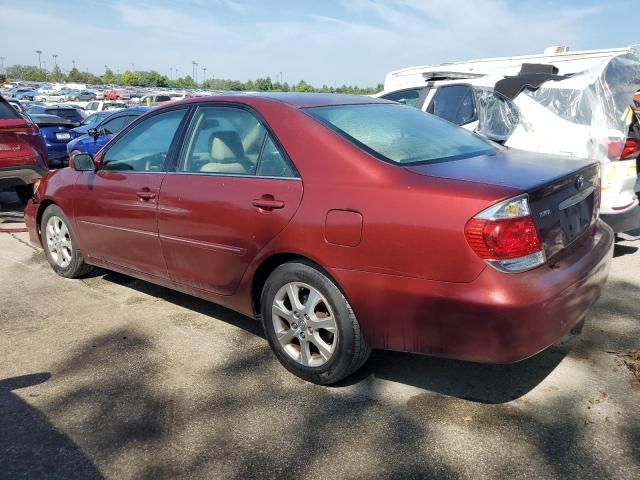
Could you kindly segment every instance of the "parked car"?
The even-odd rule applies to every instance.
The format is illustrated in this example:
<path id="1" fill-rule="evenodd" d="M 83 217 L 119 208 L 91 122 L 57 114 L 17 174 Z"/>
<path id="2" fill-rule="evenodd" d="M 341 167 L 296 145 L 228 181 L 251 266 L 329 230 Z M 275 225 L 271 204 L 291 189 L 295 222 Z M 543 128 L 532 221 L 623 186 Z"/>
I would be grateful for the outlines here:
<path id="1" fill-rule="evenodd" d="M 69 90 L 60 90 L 58 91 L 52 91 L 45 95 L 44 101 L 49 102 L 65 102 L 69 101 L 72 94 Z"/>
<path id="2" fill-rule="evenodd" d="M 26 100 L 33 101 L 35 97 L 38 93 L 31 89 L 19 89 L 14 92 L 13 97 L 15 99 L 20 101 L 22 100 Z"/>
<path id="3" fill-rule="evenodd" d="M 71 130 L 75 124 L 67 119 L 52 115 L 39 115 L 35 114 L 29 116 L 38 127 L 41 135 L 44 139 L 47 150 L 50 168 L 61 167 L 68 163 L 69 156 L 67 150 L 67 144 L 72 140 Z"/>
<path id="4" fill-rule="evenodd" d="M 123 99 L 122 92 L 117 90 L 108 90 L 103 93 L 103 99 L 106 100 L 118 100 Z"/>
<path id="5" fill-rule="evenodd" d="M 107 110 L 113 110 L 127 107 L 126 103 L 122 102 L 110 101 L 101 101 L 92 101 L 87 104 L 84 109 L 85 112 L 91 114 L 89 113 L 101 112 Z"/>
<path id="6" fill-rule="evenodd" d="M 153 94 L 142 96 L 139 100 L 140 104 L 145 104 L 149 106 L 154 105 L 159 105 L 163 103 L 168 102 L 173 100 L 169 95 L 159 94 Z"/>
<path id="7" fill-rule="evenodd" d="M 116 134 L 139 116 L 148 111 L 147 107 L 136 107 L 113 111 L 109 111 L 97 113 L 91 116 L 99 116 L 95 122 L 86 123 L 72 130 L 73 139 L 67 145 L 67 149 L 69 157 L 80 153 L 96 154 Z"/>
<path id="8" fill-rule="evenodd" d="M 78 107 L 73 105 L 56 105 L 44 106 L 34 105 L 26 109 L 26 113 L 30 115 L 54 115 L 68 120 L 78 126 L 82 123 L 86 115 L 84 111 Z"/>
<path id="9" fill-rule="evenodd" d="M 552 64 L 523 64 L 521 59 L 509 59 L 510 74 L 483 74 L 484 63 L 501 63 L 502 59 L 470 62 L 469 71 L 462 71 L 462 63 L 404 69 L 387 75 L 385 90 L 376 96 L 407 104 L 441 117 L 466 129 L 480 133 L 509 147 L 544 153 L 566 155 L 578 158 L 590 158 L 600 161 L 603 171 L 603 194 L 601 216 L 617 233 L 640 228 L 640 206 L 634 189 L 638 175 L 636 163 L 640 155 L 640 131 L 637 118 L 624 113 L 632 103 L 632 97 L 640 78 L 640 59 L 623 49 L 604 51 L 593 60 L 594 50 L 586 53 L 570 52 L 578 68 L 585 68 L 585 60 L 596 62 L 584 71 L 573 72 L 564 64 L 564 75 Z M 555 54 L 542 60 L 552 62 Z"/>
<path id="10" fill-rule="evenodd" d="M 26 203 L 33 193 L 32 184 L 48 171 L 48 160 L 46 147 L 43 139 L 39 134 L 39 128 L 29 119 L 18 112 L 0 95 L 0 189 L 14 189 L 22 202 Z"/>
<path id="11" fill-rule="evenodd" d="M 17 100 L 13 99 L 14 100 L 8 100 L 8 102 L 16 111 L 20 113 L 24 113 L 25 111 L 25 109 L 21 102 Z"/>
<path id="12" fill-rule="evenodd" d="M 92 101 L 96 99 L 96 95 L 94 92 L 87 90 L 82 90 L 84 91 L 73 92 L 70 96 L 69 100 L 74 101 Z"/>
<path id="13" fill-rule="evenodd" d="M 87 274 L 94 264 L 205 298 L 261 320 L 266 336 L 279 361 L 293 373 L 314 383 L 332 384 L 360 368 L 372 348 L 409 351 L 483 362 L 510 362 L 529 357 L 554 343 L 582 320 L 603 290 L 611 262 L 614 234 L 599 218 L 599 163 L 505 149 L 448 122 L 396 103 L 366 97 L 294 93 L 220 96 L 178 102 L 152 110 L 125 128 L 95 156 L 81 154 L 70 159 L 71 167 L 46 175 L 24 213 L 32 242 L 42 245 L 49 263 L 58 274 L 69 279 Z"/>

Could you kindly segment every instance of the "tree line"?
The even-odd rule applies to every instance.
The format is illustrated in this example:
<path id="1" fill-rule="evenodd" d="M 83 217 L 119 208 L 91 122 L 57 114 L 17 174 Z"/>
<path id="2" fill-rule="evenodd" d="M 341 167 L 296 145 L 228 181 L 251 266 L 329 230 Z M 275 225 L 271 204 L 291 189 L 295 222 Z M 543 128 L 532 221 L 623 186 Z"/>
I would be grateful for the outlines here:
<path id="1" fill-rule="evenodd" d="M 201 88 L 209 90 L 256 91 L 286 91 L 337 93 L 362 94 L 372 94 L 382 90 L 383 85 L 379 84 L 374 87 L 360 87 L 355 85 L 329 86 L 325 84 L 320 87 L 316 87 L 303 80 L 293 84 L 286 82 L 273 81 L 269 76 L 246 81 L 210 78 L 199 84 L 189 75 L 175 79 L 170 78 L 154 70 L 148 71 L 135 71 L 127 70 L 121 73 L 115 73 L 110 69 L 106 69 L 102 76 L 97 76 L 87 71 L 83 72 L 74 67 L 67 73 L 63 72 L 57 65 L 51 70 L 47 70 L 33 66 L 23 65 L 13 65 L 6 68 L 5 75 L 7 81 L 16 80 L 39 82 L 62 82 L 83 83 L 93 85 L 104 85 L 150 87 L 160 87 L 184 89 L 190 89 Z"/>

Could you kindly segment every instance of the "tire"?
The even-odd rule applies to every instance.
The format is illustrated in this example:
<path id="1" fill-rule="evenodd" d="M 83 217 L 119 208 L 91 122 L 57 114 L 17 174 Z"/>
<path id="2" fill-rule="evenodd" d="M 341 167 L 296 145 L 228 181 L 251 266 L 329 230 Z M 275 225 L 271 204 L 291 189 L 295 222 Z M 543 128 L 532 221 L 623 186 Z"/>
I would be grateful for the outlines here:
<path id="1" fill-rule="evenodd" d="M 275 355 L 285 368 L 295 375 L 309 382 L 325 385 L 336 383 L 352 374 L 366 362 L 372 350 L 366 343 L 355 315 L 345 296 L 331 279 L 311 263 L 297 261 L 283 264 L 273 271 L 266 281 L 261 297 L 262 322 L 265 334 Z"/>
<path id="2" fill-rule="evenodd" d="M 34 192 L 32 183 L 27 185 L 19 185 L 15 187 L 15 191 L 20 201 L 25 206 L 29 200 L 33 195 Z"/>
<path id="3" fill-rule="evenodd" d="M 94 267 L 86 263 L 80 253 L 77 243 L 71 230 L 69 221 L 61 209 L 56 205 L 50 205 L 45 210 L 42 216 L 41 225 L 41 239 L 45 254 L 53 270 L 59 275 L 66 278 L 77 278 L 87 275 Z"/>

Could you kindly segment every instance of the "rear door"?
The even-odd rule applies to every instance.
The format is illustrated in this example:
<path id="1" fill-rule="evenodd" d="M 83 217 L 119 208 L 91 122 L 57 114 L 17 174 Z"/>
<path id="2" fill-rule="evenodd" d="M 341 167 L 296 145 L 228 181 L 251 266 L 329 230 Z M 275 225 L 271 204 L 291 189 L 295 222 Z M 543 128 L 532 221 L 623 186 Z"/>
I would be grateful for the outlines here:
<path id="1" fill-rule="evenodd" d="M 159 203 L 158 226 L 161 242 L 169 273 L 174 282 L 196 290 L 229 296 L 235 291 L 247 267 L 259 251 L 283 229 L 293 216 L 302 198 L 302 183 L 297 172 L 276 139 L 253 112 L 244 108 L 224 106 L 201 106 L 195 112 L 183 146 L 181 157 L 175 172 L 167 174 L 162 186 Z"/>
<path id="2" fill-rule="evenodd" d="M 128 130 L 101 154 L 101 166 L 97 173 L 85 172 L 80 176 L 77 184 L 80 191 L 74 206 L 80 236 L 87 253 L 108 263 L 152 277 L 165 278 L 167 274 L 157 230 L 157 213 L 158 197 L 169 159 L 174 153 L 177 135 L 189 108 L 183 107 L 156 113 Z"/>

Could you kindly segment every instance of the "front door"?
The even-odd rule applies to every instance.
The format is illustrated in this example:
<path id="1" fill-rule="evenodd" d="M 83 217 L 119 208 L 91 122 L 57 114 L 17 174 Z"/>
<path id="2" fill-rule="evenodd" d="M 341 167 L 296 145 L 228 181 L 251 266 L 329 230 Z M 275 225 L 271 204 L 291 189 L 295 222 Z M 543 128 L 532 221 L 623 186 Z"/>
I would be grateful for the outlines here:
<path id="1" fill-rule="evenodd" d="M 126 132 L 103 152 L 97 160 L 101 166 L 96 173 L 88 172 L 79 177 L 77 186 L 81 191 L 75 203 L 76 218 L 80 237 L 87 254 L 109 264 L 154 277 L 166 278 L 167 274 L 157 230 L 157 213 L 158 197 L 165 174 L 168 157 L 173 154 L 174 139 L 187 110 L 183 108 L 159 113 L 144 120 Z"/>
<path id="2" fill-rule="evenodd" d="M 285 227 L 295 212 L 302 198 L 302 183 L 295 169 L 273 137 L 255 115 L 246 109 L 216 106 L 199 107 L 194 115 L 176 172 L 167 175 L 161 188 L 158 218 L 159 234 L 169 273 L 174 282 L 196 290 L 222 295 L 230 295 L 235 291 L 247 267 L 261 249 Z"/>

